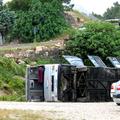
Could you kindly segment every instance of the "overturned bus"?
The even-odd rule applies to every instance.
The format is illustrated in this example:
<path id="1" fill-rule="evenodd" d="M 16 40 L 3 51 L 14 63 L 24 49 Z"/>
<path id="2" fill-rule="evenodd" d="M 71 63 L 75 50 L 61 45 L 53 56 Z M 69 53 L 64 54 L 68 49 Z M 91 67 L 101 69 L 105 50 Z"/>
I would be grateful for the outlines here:
<path id="1" fill-rule="evenodd" d="M 111 67 L 107 67 L 103 62 L 98 56 L 88 56 L 88 57 L 93 64 L 95 66 L 85 66 L 81 58 L 80 58 L 73 56 L 64 56 L 64 58 L 71 64 L 49 64 L 37 66 L 32 66 L 27 68 L 26 77 L 26 100 L 29 101 L 65 101 L 63 102 L 79 101 L 83 102 L 90 101 L 109 101 L 111 100 L 110 95 L 110 87 L 112 83 L 119 80 L 120 78 L 120 70 L 119 68 Z"/>

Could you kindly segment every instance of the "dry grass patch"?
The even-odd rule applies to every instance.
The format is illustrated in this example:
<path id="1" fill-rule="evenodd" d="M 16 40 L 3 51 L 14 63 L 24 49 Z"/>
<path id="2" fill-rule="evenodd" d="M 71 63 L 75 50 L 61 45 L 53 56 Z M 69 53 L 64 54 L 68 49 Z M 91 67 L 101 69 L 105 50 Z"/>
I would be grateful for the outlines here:
<path id="1" fill-rule="evenodd" d="M 45 114 L 39 113 L 39 115 L 37 111 L 37 114 L 35 111 L 31 111 L 19 110 L 9 110 L 3 109 L 5 110 L 0 110 L 0 120 L 51 120 L 50 118 L 46 118 L 48 117 L 43 115 Z"/>

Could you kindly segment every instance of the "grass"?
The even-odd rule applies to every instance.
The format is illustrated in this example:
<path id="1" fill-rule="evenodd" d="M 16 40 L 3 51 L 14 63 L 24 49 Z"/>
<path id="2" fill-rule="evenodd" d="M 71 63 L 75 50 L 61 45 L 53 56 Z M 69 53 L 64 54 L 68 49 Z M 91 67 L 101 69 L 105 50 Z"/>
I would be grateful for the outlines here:
<path id="1" fill-rule="evenodd" d="M 1 46 L 0 48 L 0 52 L 7 51 L 12 51 L 21 50 L 25 50 L 32 49 L 39 45 L 42 45 L 39 43 L 25 43 L 27 44 L 23 44 L 9 45 Z"/>
<path id="2" fill-rule="evenodd" d="M 0 91 L 2 94 L 2 95 L 0 94 L 0 100 L 7 100 L 12 101 L 10 100 L 21 101 L 23 98 L 25 86 L 25 81 L 23 79 L 25 75 L 25 67 L 21 65 L 19 65 L 14 61 L 16 60 L 8 58 L 2 57 L 0 57 Z"/>
<path id="3" fill-rule="evenodd" d="M 17 110 L 8 110 L 4 109 L 6 110 L 0 110 L 0 120 L 49 120 L 51 119 L 46 119 L 46 117 L 40 113 L 38 114 L 35 113 L 31 111 L 27 111 Z"/>
<path id="4" fill-rule="evenodd" d="M 30 111 L 26 110 L 14 110 L 0 109 L 0 120 L 66 120 L 62 118 L 58 119 L 59 118 L 54 118 L 54 114 L 56 113 L 52 113 L 52 115 L 50 115 L 51 113 L 49 112 L 35 111 L 28 110 Z"/>
<path id="5" fill-rule="evenodd" d="M 54 43 L 55 45 L 58 41 L 59 40 L 63 40 L 66 35 L 66 33 L 65 33 L 63 34 L 62 34 L 52 39 L 52 42 L 50 41 L 37 42 L 33 43 L 29 43 L 15 44 L 10 44 L 2 46 L 0 46 L 0 52 L 5 52 L 12 51 L 13 52 L 19 50 L 28 50 L 36 48 L 38 46 L 45 46 L 49 48 L 49 47 L 54 46 Z"/>

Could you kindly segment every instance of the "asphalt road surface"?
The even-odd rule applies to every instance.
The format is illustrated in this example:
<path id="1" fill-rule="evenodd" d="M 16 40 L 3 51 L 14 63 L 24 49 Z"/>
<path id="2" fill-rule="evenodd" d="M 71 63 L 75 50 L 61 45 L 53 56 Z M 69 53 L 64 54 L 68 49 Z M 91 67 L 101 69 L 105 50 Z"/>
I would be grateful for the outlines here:
<path id="1" fill-rule="evenodd" d="M 52 102 L 48 103 L 44 102 L 0 102 L 0 109 L 9 109 L 26 110 L 30 110 L 40 112 L 38 113 L 42 112 L 46 113 L 47 115 L 51 115 L 56 119 L 61 120 L 120 120 L 120 106 L 118 106 L 113 102 L 94 103 L 56 103 Z"/>

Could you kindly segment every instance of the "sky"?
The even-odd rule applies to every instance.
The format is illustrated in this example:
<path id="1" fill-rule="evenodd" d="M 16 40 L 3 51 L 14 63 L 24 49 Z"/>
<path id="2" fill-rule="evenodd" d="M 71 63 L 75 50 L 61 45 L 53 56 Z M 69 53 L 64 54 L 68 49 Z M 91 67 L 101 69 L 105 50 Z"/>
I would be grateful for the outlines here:
<path id="1" fill-rule="evenodd" d="M 3 3 L 5 3 L 9 1 L 12 1 L 10 0 L 3 0 Z"/>
<path id="2" fill-rule="evenodd" d="M 71 4 L 72 2 L 75 6 L 74 9 L 76 9 L 86 13 L 90 13 L 94 12 L 94 13 L 102 15 L 106 10 L 106 9 L 111 7 L 113 4 L 113 3 L 118 1 L 120 4 L 120 0 L 71 0 Z M 3 0 L 4 2 L 4 3 L 8 1 L 11 1 L 9 0 Z"/>
<path id="3" fill-rule="evenodd" d="M 94 13 L 102 15 L 106 10 L 106 9 L 111 7 L 112 6 L 114 2 L 119 2 L 120 4 L 120 0 L 71 0 L 71 4 L 72 3 L 76 6 L 73 8 L 81 11 L 82 11 L 86 13 L 87 11 L 87 13 L 91 13 L 94 12 Z"/>

